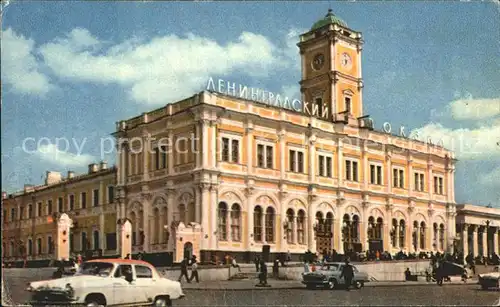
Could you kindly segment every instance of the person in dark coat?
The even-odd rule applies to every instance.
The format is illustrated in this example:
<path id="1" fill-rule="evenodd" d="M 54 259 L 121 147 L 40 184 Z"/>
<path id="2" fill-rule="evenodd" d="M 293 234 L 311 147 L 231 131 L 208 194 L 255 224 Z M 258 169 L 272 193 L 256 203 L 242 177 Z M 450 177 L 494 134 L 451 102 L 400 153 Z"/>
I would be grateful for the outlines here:
<path id="1" fill-rule="evenodd" d="M 198 266 L 196 258 L 196 256 L 194 256 L 192 257 L 191 270 L 191 274 L 190 281 L 193 281 L 191 280 L 196 279 L 196 282 L 199 283 L 199 277 L 198 272 L 197 270 Z"/>
<path id="2" fill-rule="evenodd" d="M 267 276 L 268 272 L 267 270 L 267 266 L 264 261 L 265 260 L 261 260 L 260 265 L 260 275 L 259 273 L 260 280 L 260 284 L 263 285 L 267 285 Z"/>
<path id="3" fill-rule="evenodd" d="M 260 258 L 259 256 L 256 256 L 254 260 L 255 268 L 256 268 L 256 272 L 259 272 Z"/>
<path id="4" fill-rule="evenodd" d="M 189 277 L 188 276 L 188 268 L 187 270 L 188 264 L 188 259 L 187 257 L 183 259 L 180 264 L 181 269 L 181 273 L 178 280 L 180 283 L 182 279 L 182 277 L 186 277 L 185 278 L 189 284 L 191 282 Z"/>
<path id="5" fill-rule="evenodd" d="M 354 276 L 354 270 L 352 266 L 351 264 L 350 266 L 349 260 L 346 259 L 345 264 L 342 269 L 342 271 L 340 277 L 340 278 L 344 278 L 345 283 L 347 292 L 348 291 L 350 291 L 350 286 L 352 285 L 352 281 Z"/>
<path id="6" fill-rule="evenodd" d="M 442 286 L 444 277 L 444 268 L 442 260 L 437 262 L 436 273 L 436 279 L 437 285 Z"/>
<path id="7" fill-rule="evenodd" d="M 52 278 L 55 279 L 62 278 L 64 274 L 64 266 L 63 261 L 61 261 L 58 263 L 58 267 L 57 270 L 53 273 Z"/>

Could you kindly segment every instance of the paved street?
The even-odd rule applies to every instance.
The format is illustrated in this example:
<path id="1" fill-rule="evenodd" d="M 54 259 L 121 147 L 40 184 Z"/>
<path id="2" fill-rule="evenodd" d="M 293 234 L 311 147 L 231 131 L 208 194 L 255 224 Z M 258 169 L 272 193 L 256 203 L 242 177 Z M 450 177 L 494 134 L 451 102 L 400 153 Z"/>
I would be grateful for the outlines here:
<path id="1" fill-rule="evenodd" d="M 179 306 L 244 306 L 253 305 L 257 306 L 282 305 L 292 306 L 319 305 L 329 306 L 334 305 L 482 305 L 492 306 L 496 304 L 500 295 L 498 291 L 482 291 L 477 284 L 459 285 L 448 284 L 442 287 L 438 287 L 434 284 L 419 283 L 413 284 L 401 282 L 378 282 L 368 283 L 366 287 L 361 290 L 353 290 L 349 292 L 342 290 L 306 290 L 299 282 L 281 281 L 270 280 L 271 288 L 254 288 L 255 281 L 229 281 L 183 284 L 187 298 L 174 303 Z M 24 290 L 28 281 L 45 279 L 47 274 L 53 271 L 47 271 L 43 274 L 36 270 L 31 271 L 15 271 L 5 270 L 3 276 L 6 285 L 14 303 L 21 304 L 29 298 Z"/>

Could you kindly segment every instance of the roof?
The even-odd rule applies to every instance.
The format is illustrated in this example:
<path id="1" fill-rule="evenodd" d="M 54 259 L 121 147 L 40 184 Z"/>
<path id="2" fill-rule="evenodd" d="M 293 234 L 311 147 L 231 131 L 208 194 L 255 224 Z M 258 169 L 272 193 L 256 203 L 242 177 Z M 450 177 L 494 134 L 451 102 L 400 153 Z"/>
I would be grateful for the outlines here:
<path id="1" fill-rule="evenodd" d="M 346 28 L 348 28 L 347 24 L 341 19 L 334 15 L 332 10 L 330 8 L 324 18 L 321 19 L 314 23 L 311 29 L 311 30 L 315 30 L 327 25 L 332 24 L 336 24 Z"/>
<path id="2" fill-rule="evenodd" d="M 140 265 L 153 266 L 148 262 L 140 260 L 126 259 L 116 258 L 112 258 L 110 259 L 95 259 L 87 261 L 88 262 L 103 262 L 114 263 L 123 264 L 136 265 Z"/>

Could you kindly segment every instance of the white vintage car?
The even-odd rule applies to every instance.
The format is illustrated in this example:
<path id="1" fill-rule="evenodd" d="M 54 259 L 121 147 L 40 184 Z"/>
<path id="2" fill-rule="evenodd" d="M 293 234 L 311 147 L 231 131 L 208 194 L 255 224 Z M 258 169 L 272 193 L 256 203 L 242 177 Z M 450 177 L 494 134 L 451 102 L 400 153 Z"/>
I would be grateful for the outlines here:
<path id="1" fill-rule="evenodd" d="M 495 267 L 494 272 L 482 274 L 479 274 L 478 282 L 481 286 L 482 290 L 483 289 L 493 288 L 500 289 L 500 276 L 499 267 Z"/>
<path id="2" fill-rule="evenodd" d="M 171 306 L 173 300 L 185 297 L 179 282 L 162 277 L 152 265 L 144 261 L 119 259 L 102 259 L 93 260 L 83 263 L 76 274 L 72 276 L 49 280 L 32 282 L 28 284 L 28 291 L 32 292 L 31 305 L 69 305 L 74 304 L 88 306 L 142 305 L 165 306 Z"/>

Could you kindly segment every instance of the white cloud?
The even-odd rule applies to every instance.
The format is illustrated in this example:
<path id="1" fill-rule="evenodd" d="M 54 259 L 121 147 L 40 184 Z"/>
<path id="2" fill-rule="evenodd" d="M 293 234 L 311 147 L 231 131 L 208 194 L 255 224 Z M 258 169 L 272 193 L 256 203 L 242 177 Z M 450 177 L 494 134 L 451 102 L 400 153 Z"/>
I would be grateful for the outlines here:
<path id="1" fill-rule="evenodd" d="M 470 96 L 469 98 L 456 100 L 449 104 L 449 108 L 451 112 L 452 117 L 457 120 L 473 120 L 489 118 L 500 115 L 500 98 L 486 99 L 474 99 Z"/>
<path id="2" fill-rule="evenodd" d="M 479 180 L 481 184 L 487 186 L 500 187 L 500 166 L 498 166 L 495 168 L 490 172 L 483 175 L 481 175 Z"/>
<path id="3" fill-rule="evenodd" d="M 60 151 L 55 144 L 40 145 L 34 155 L 38 157 L 42 160 L 49 163 L 56 165 L 67 167 L 80 167 L 84 165 L 88 164 L 95 160 L 93 156 L 86 154 L 76 154 L 64 151 Z"/>
<path id="4" fill-rule="evenodd" d="M 453 129 L 447 128 L 440 124 L 436 123 L 430 123 L 421 128 L 411 131 L 411 137 L 418 133 L 419 139 L 426 140 L 429 136 L 435 144 L 442 139 L 446 148 L 454 151 L 458 159 L 474 160 L 475 159 L 486 159 L 500 157 L 500 147 L 498 144 L 500 141 L 500 122 L 496 122 L 491 126 L 484 126 L 468 129 L 470 128 Z"/>
<path id="5" fill-rule="evenodd" d="M 191 34 L 184 37 L 173 35 L 154 38 L 144 43 L 135 38 L 110 46 L 105 51 L 102 47 L 105 43 L 101 42 L 84 29 L 74 29 L 65 39 L 57 39 L 40 47 L 45 63 L 60 77 L 83 81 L 106 83 L 117 83 L 129 88 L 129 94 L 135 101 L 152 104 L 161 104 L 191 95 L 195 92 L 203 89 L 209 77 L 217 77 L 236 72 L 256 77 L 267 76 L 268 72 L 274 69 L 286 68 L 289 62 L 286 52 L 276 46 L 264 36 L 244 31 L 235 41 L 222 45 L 213 40 Z"/>
<path id="6" fill-rule="evenodd" d="M 19 35 L 9 28 L 2 32 L 2 36 L 1 59 L 2 59 L 1 74 L 3 81 L 7 84 L 11 85 L 14 92 L 22 94 L 44 95 L 48 93 L 53 86 L 50 82 L 47 76 L 40 72 L 40 66 L 34 55 L 34 41 L 31 39 L 26 39 L 23 35 Z"/>

